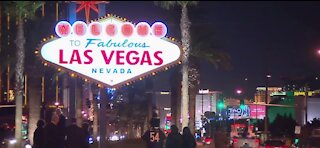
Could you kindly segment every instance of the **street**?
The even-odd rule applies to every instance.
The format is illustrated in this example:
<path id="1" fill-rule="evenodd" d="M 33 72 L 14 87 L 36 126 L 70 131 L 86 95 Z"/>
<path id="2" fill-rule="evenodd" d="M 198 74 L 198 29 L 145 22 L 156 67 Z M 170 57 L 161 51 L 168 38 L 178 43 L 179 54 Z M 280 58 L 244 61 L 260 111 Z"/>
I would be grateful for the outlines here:
<path id="1" fill-rule="evenodd" d="M 145 143 L 140 139 L 136 139 L 134 140 L 127 140 L 123 141 L 109 142 L 107 144 L 107 148 L 146 148 Z M 200 143 L 197 143 L 197 148 L 215 148 L 215 146 L 213 144 L 209 145 L 204 145 Z M 90 148 L 98 148 L 97 144 L 92 144 Z"/>

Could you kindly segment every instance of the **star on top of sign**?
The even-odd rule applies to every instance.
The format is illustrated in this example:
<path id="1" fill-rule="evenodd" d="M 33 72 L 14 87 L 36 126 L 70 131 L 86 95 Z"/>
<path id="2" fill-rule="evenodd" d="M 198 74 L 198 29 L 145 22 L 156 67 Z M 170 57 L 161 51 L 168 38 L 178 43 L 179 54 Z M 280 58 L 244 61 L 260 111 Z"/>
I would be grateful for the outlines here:
<path id="1" fill-rule="evenodd" d="M 90 14 L 90 9 L 91 9 L 98 13 L 98 8 L 96 6 L 97 4 L 104 3 L 110 3 L 106 1 L 72 1 L 76 3 L 76 4 L 80 4 L 80 6 L 76 9 L 76 13 L 77 13 L 82 10 L 85 9 L 86 22 L 88 23 L 89 22 Z"/>

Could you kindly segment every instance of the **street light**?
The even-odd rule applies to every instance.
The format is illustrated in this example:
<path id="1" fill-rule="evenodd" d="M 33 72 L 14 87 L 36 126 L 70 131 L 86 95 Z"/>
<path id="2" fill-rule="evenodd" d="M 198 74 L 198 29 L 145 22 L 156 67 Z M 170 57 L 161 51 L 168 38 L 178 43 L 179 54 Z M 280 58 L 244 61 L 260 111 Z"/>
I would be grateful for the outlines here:
<path id="1" fill-rule="evenodd" d="M 268 138 L 268 106 L 267 106 L 266 106 L 265 111 L 266 116 L 265 114 L 264 126 L 265 138 L 266 141 Z M 265 84 L 266 82 L 265 97 L 265 104 L 267 105 L 268 104 L 268 82 L 270 77 L 271 79 L 271 75 L 269 74 L 267 74 L 266 76 L 266 80 Z"/>
<path id="2" fill-rule="evenodd" d="M 237 91 L 236 89 L 236 92 L 239 96 L 242 92 L 242 90 L 238 89 Z"/>

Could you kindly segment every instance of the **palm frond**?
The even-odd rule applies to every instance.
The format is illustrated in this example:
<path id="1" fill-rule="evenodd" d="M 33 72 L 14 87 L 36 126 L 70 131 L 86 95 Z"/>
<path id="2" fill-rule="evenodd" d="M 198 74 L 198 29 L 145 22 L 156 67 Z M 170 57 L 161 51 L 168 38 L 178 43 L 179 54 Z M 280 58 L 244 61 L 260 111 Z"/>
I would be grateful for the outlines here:
<path id="1" fill-rule="evenodd" d="M 154 4 L 163 8 L 169 10 L 177 5 L 177 1 L 155 1 Z"/>
<path id="2" fill-rule="evenodd" d="M 225 70 L 231 69 L 231 58 L 229 54 L 220 50 L 221 49 L 223 49 L 218 45 L 218 41 L 215 37 L 215 34 L 212 28 L 212 26 L 206 26 L 203 25 L 199 26 L 194 26 L 191 28 L 192 44 L 191 42 L 192 49 L 190 55 L 199 59 L 201 59 L 206 61 L 215 66 L 216 69 L 220 68 L 227 69 Z"/>
<path id="3" fill-rule="evenodd" d="M 36 10 L 40 8 L 42 3 L 39 1 L 9 1 L 4 3 L 8 7 L 5 7 L 5 12 L 8 13 L 14 17 L 18 18 L 33 19 L 34 19 L 35 14 Z"/>
<path id="4" fill-rule="evenodd" d="M 178 5 L 182 7 L 191 6 L 196 6 L 197 5 L 199 1 L 176 1 Z"/>

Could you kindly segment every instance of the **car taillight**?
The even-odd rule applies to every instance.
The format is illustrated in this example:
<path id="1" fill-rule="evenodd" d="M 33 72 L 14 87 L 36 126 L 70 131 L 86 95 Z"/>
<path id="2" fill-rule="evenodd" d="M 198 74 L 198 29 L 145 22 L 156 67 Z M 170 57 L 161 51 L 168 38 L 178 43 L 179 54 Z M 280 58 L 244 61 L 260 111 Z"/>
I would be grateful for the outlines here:
<path id="1" fill-rule="evenodd" d="M 212 139 L 210 138 L 205 138 L 205 142 L 212 142 Z"/>
<path id="2" fill-rule="evenodd" d="M 233 142 L 236 143 L 238 142 L 238 139 L 233 139 Z"/>
<path id="3" fill-rule="evenodd" d="M 259 139 L 255 139 L 255 143 L 259 143 Z"/>

